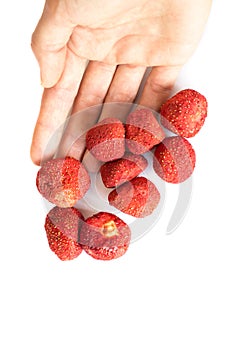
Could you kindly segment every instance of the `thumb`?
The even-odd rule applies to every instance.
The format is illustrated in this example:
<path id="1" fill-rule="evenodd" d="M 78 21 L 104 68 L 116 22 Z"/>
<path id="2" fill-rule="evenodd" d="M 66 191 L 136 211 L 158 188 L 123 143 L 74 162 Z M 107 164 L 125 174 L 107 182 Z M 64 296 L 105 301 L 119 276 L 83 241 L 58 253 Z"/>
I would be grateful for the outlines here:
<path id="1" fill-rule="evenodd" d="M 65 63 L 66 55 L 66 45 L 73 31 L 73 27 L 63 17 L 52 10 L 45 6 L 43 13 L 40 19 L 32 36 L 32 41 L 31 43 L 32 49 L 38 61 L 40 67 L 41 81 L 42 85 L 46 88 L 51 87 L 55 85 L 59 79 L 63 71 Z"/>

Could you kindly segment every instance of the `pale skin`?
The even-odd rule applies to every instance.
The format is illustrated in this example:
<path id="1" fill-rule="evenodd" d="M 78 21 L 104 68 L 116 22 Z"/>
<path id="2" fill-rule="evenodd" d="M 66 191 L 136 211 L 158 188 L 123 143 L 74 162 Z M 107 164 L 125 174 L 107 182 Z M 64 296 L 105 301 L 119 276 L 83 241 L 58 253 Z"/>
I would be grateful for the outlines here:
<path id="1" fill-rule="evenodd" d="M 106 102 L 134 102 L 147 67 L 152 68 L 137 102 L 141 105 L 158 110 L 161 104 L 169 95 L 181 68 L 187 61 L 195 50 L 202 35 L 211 7 L 211 0 L 113 0 L 109 1 L 103 0 L 46 0 L 44 11 L 32 36 L 32 48 L 39 63 L 41 74 L 41 82 L 44 88 L 39 115 L 35 128 L 31 148 L 31 157 L 34 163 L 38 165 L 44 160 L 51 157 L 55 149 L 50 150 L 49 154 L 45 153 L 46 146 L 50 138 L 56 130 L 66 120 L 69 110 L 73 114 L 88 107 Z"/>

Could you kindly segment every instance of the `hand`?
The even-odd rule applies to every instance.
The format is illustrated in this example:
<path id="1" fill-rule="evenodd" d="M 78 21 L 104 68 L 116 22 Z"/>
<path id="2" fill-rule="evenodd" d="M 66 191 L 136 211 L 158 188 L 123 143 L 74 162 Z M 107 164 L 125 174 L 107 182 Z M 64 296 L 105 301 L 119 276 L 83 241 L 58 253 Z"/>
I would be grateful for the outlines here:
<path id="1" fill-rule="evenodd" d="M 58 127 L 63 124 L 69 112 L 74 113 L 87 107 L 105 102 L 133 102 L 136 96 L 147 67 L 153 67 L 147 78 L 138 103 L 156 110 L 168 96 L 181 67 L 189 58 L 197 46 L 207 20 L 212 0 L 159 0 L 155 1 L 137 0 L 114 0 L 110 1 L 98 0 L 91 1 L 81 0 L 46 0 L 44 11 L 32 37 L 32 48 L 40 66 L 42 84 L 45 88 L 43 93 L 40 111 L 33 137 L 31 149 L 31 157 L 35 164 L 40 164 L 41 160 L 51 157 L 55 151 L 56 144 L 48 153 L 44 154 L 47 143 Z"/>

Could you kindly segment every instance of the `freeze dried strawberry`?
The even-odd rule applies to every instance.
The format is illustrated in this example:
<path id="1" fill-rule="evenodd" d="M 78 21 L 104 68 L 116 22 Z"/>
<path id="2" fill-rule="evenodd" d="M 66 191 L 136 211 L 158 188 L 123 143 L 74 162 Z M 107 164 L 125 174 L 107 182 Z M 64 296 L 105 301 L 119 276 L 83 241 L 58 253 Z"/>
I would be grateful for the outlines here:
<path id="1" fill-rule="evenodd" d="M 140 174 L 147 167 L 148 163 L 146 159 L 142 156 L 133 154 L 126 152 L 123 158 L 112 161 L 106 163 L 101 166 L 100 171 L 103 183 L 108 188 L 115 187 L 121 185 L 121 184 L 134 178 Z"/>
<path id="2" fill-rule="evenodd" d="M 36 184 L 39 191 L 47 200 L 56 205 L 60 207 L 72 207 L 80 199 L 85 195 L 90 186 L 90 178 L 86 170 L 80 161 L 70 157 L 60 158 L 50 160 L 43 164 L 43 165 L 38 172 L 36 180 Z"/>
<path id="3" fill-rule="evenodd" d="M 105 162 L 114 160 L 120 158 L 124 155 L 125 149 L 125 130 L 123 125 L 119 119 L 113 118 L 106 118 L 93 127 L 87 132 L 86 137 L 86 145 L 87 149 L 91 152 L 94 157 L 99 160 Z"/>
<path id="4" fill-rule="evenodd" d="M 196 159 L 195 152 L 188 140 L 182 137 L 178 136 L 164 138 L 163 142 L 158 145 L 155 150 L 153 164 L 154 170 L 161 178 L 167 182 L 174 183 L 180 183 L 184 181 L 189 178 L 192 174 L 195 166 Z"/>
<path id="5" fill-rule="evenodd" d="M 126 144 L 128 148 L 132 153 L 137 154 L 141 154 L 146 152 L 150 150 L 154 146 L 159 143 L 164 139 L 165 135 L 163 130 L 154 116 L 151 110 L 143 109 L 139 109 L 129 114 L 127 118 L 125 128 L 126 132 L 125 137 L 126 135 Z"/>
<path id="6" fill-rule="evenodd" d="M 160 200 L 160 193 L 156 187 L 151 181 L 144 177 L 137 177 L 123 184 L 111 192 L 108 197 L 109 203 L 121 211 L 125 213 L 135 217 L 142 218 L 149 215 L 154 211 L 158 204 Z"/>
<path id="7" fill-rule="evenodd" d="M 45 228 L 50 249 L 58 256 L 58 258 L 64 261 L 74 259 L 80 255 L 82 251 L 82 248 L 78 242 L 78 231 L 80 226 L 84 219 L 81 213 L 75 208 L 66 208 L 54 207 L 46 216 L 45 224 Z"/>
<path id="8" fill-rule="evenodd" d="M 203 95 L 196 91 L 191 89 L 186 89 L 179 92 L 175 95 L 166 101 L 161 107 L 160 114 L 161 112 L 161 121 L 162 125 L 171 131 L 181 136 L 189 138 L 195 136 L 203 126 L 207 113 L 208 104 L 206 99 Z"/>
<path id="9" fill-rule="evenodd" d="M 113 214 L 105 212 L 100 212 L 90 217 L 84 222 L 80 231 L 79 237 L 79 241 L 85 251 L 91 256 L 96 259 L 103 260 L 109 260 L 117 258 L 121 256 L 126 252 L 128 248 L 130 243 L 131 233 L 129 226 L 117 216 Z"/>

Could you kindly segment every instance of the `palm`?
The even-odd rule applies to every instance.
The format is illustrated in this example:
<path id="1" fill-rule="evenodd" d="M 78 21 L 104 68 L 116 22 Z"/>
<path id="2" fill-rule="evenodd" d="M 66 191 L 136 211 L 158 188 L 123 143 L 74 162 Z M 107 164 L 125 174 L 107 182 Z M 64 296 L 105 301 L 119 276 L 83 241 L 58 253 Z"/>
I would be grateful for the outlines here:
<path id="1" fill-rule="evenodd" d="M 120 13 L 117 17 L 113 10 L 107 19 L 99 19 L 95 17 L 94 28 L 84 22 L 74 28 L 71 38 L 68 43 L 68 47 L 75 52 L 78 56 L 85 57 L 91 60 L 101 61 L 110 64 L 130 64 L 148 66 L 169 65 L 175 65 L 184 63 L 193 51 L 199 38 L 201 33 L 200 28 L 200 23 L 203 19 L 198 18 L 197 23 L 193 22 L 192 27 L 188 32 L 185 25 L 190 19 L 184 13 L 185 9 L 182 9 L 183 13 L 182 18 L 176 15 L 180 10 L 179 2 L 175 1 L 172 8 L 165 9 L 158 12 L 158 2 L 148 2 L 135 10 L 134 6 L 126 12 L 119 11 Z M 190 15 L 190 11 L 187 7 L 187 15 Z M 159 2 L 164 3 L 164 1 Z"/>

